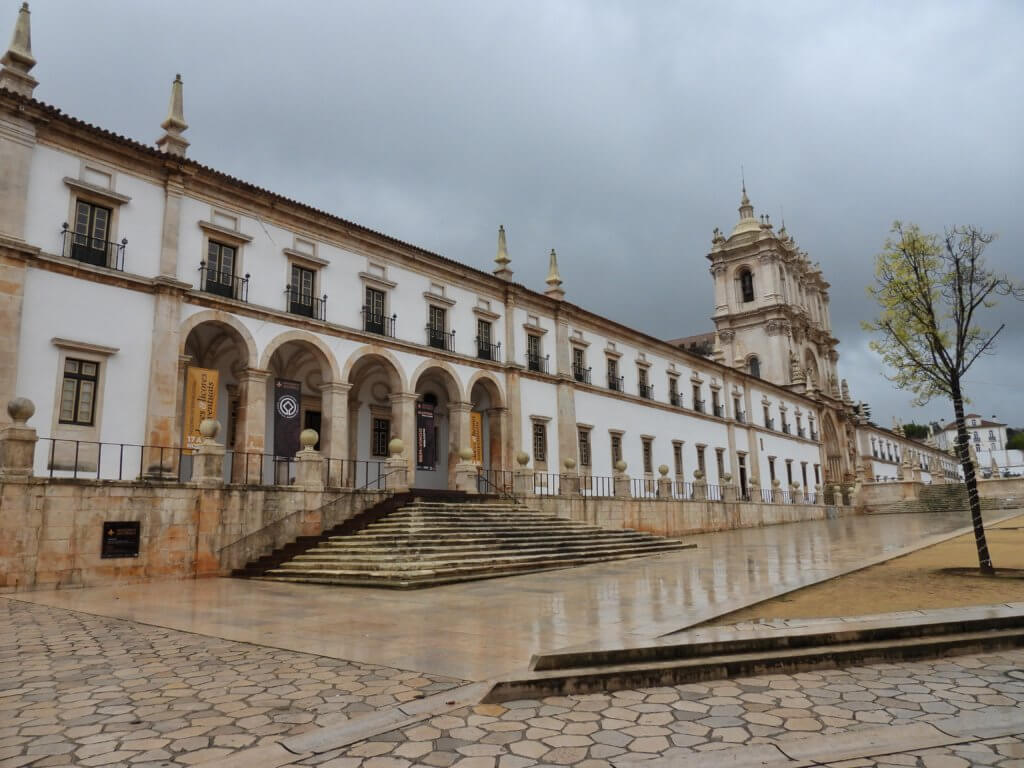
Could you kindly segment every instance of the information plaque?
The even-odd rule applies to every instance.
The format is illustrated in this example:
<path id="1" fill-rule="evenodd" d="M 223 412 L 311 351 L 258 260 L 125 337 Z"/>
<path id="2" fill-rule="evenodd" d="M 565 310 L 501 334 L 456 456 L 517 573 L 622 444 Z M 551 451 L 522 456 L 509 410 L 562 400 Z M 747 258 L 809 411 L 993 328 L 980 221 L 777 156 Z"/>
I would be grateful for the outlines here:
<path id="1" fill-rule="evenodd" d="M 140 545 L 140 521 L 108 521 L 103 524 L 101 558 L 115 558 L 138 557 Z"/>

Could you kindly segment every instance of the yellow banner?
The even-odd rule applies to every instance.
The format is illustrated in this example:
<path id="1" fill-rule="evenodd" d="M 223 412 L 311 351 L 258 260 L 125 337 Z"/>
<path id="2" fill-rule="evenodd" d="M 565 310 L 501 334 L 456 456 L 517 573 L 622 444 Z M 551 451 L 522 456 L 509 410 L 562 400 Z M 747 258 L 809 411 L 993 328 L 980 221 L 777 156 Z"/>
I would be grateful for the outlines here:
<path id="1" fill-rule="evenodd" d="M 483 450 L 482 413 L 474 411 L 470 413 L 470 445 L 473 455 L 473 462 L 482 466 L 484 458 Z"/>
<path id="2" fill-rule="evenodd" d="M 187 452 L 192 453 L 202 438 L 199 427 L 204 419 L 216 419 L 218 392 L 218 370 L 189 367 L 187 373 L 185 404 L 185 448 Z"/>

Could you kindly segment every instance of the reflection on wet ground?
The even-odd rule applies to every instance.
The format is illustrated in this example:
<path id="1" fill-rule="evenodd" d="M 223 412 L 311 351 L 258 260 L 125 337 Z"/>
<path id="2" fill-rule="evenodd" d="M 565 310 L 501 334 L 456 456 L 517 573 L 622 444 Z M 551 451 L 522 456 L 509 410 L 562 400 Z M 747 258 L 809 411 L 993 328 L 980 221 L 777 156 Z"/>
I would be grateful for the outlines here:
<path id="1" fill-rule="evenodd" d="M 257 644 L 468 679 L 482 679 L 526 668 L 533 653 L 577 646 L 612 647 L 643 642 L 788 591 L 926 545 L 964 529 L 969 521 L 965 513 L 862 516 L 688 536 L 699 548 L 641 559 L 411 591 L 306 585 L 223 579 L 158 583 L 15 595 L 18 599 Z M 1015 515 L 1018 511 L 989 514 L 991 521 Z"/>

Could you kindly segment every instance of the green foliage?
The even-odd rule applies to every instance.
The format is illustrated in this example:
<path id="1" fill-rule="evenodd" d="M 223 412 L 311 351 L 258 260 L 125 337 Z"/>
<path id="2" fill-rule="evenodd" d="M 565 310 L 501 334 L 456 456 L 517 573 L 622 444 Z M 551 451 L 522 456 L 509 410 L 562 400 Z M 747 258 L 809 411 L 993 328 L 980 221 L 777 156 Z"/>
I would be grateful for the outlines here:
<path id="1" fill-rule="evenodd" d="M 1017 432 L 1010 437 L 1009 436 L 1006 446 L 1009 449 L 1014 450 L 1024 450 L 1024 432 Z"/>
<path id="2" fill-rule="evenodd" d="M 905 436 L 911 439 L 922 440 L 926 439 L 929 434 L 929 429 L 927 425 L 922 425 L 910 422 L 902 425 Z"/>
<path id="3" fill-rule="evenodd" d="M 898 387 L 915 393 L 915 404 L 921 405 L 936 396 L 947 396 L 955 401 L 964 399 L 960 384 L 962 377 L 980 355 L 992 351 L 995 339 L 1003 326 L 990 333 L 976 323 L 977 310 L 993 306 L 995 297 L 1002 295 L 1024 298 L 1024 291 L 1004 275 L 996 274 L 985 265 L 984 250 L 995 237 L 972 227 L 954 227 L 942 237 L 922 232 L 916 225 L 896 221 L 882 251 L 876 258 L 875 284 L 867 289 L 879 306 L 879 317 L 863 325 L 878 335 L 869 345 L 881 355 L 889 372 L 888 376 Z"/>

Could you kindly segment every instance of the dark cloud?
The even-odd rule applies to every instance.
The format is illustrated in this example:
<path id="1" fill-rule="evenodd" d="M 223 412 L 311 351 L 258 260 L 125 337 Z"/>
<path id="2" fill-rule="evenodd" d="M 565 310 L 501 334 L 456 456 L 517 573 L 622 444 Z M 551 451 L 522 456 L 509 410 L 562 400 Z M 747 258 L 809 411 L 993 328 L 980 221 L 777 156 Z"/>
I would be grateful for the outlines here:
<path id="1" fill-rule="evenodd" d="M 557 248 L 570 300 L 656 335 L 673 338 L 710 328 L 711 284 L 705 257 L 713 226 L 729 229 L 735 221 L 741 163 L 757 210 L 781 218 L 832 283 L 832 314 L 846 375 L 856 397 L 871 401 L 879 421 L 948 417 L 947 403 L 911 412 L 908 396 L 889 387 L 859 325 L 873 310 L 863 291 L 892 219 L 907 219 L 935 232 L 954 223 L 972 223 L 1001 235 L 990 251 L 993 262 L 1024 277 L 1019 255 L 1024 229 L 1019 211 L 1024 107 L 1018 96 L 1024 6 L 1013 2 L 939 3 L 735 3 L 521 2 L 511 3 L 319 2 L 35 2 L 32 9 L 39 98 L 106 127 L 149 142 L 158 136 L 173 73 L 182 72 L 192 158 L 481 268 L 490 268 L 498 223 L 506 225 L 516 279 L 541 289 L 550 247 Z M 1008 323 L 998 356 L 979 362 L 970 390 L 978 410 L 1024 425 L 1017 384 L 1024 376 L 1024 305 L 1002 304 L 990 321 Z M 12 25 L 18 2 L 1 0 L 2 20 Z"/>

